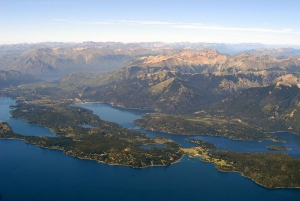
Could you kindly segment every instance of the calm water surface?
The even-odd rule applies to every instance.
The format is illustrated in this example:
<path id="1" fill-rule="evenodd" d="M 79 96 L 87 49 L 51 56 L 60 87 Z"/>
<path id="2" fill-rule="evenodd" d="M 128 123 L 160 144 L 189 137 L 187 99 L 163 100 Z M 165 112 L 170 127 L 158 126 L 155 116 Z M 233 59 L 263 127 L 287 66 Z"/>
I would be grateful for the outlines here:
<path id="1" fill-rule="evenodd" d="M 270 190 L 257 185 L 249 179 L 243 177 L 238 173 L 223 173 L 216 170 L 213 164 L 201 162 L 198 158 L 192 159 L 186 156 L 179 162 L 167 167 L 151 167 L 140 169 L 135 169 L 128 167 L 107 165 L 93 161 L 79 159 L 65 155 L 62 151 L 45 149 L 16 140 L 0 140 L 0 193 L 3 200 L 299 200 L 300 190 L 296 189 L 288 189 Z M 79 105 L 91 109 L 103 119 L 116 122 L 128 128 L 137 129 L 136 125 L 132 124 L 131 121 L 138 118 L 147 111 L 128 110 L 120 109 L 103 104 L 90 103 Z M 229 149 L 239 151 L 267 151 L 264 146 L 275 142 L 265 141 L 261 143 L 234 141 L 223 138 L 204 136 L 194 136 L 193 138 L 202 139 L 215 143 L 219 149 Z M 285 146 L 292 148 L 290 155 L 299 156 L 299 140 L 298 136 L 282 133 L 278 133 L 287 139 Z M 151 138 L 157 135 L 170 138 L 186 147 L 194 146 L 186 141 L 184 136 L 163 134 L 163 133 L 146 131 Z M 0 120 L 7 121 L 9 117 L 8 107 L 11 103 L 4 98 L 0 98 Z"/>

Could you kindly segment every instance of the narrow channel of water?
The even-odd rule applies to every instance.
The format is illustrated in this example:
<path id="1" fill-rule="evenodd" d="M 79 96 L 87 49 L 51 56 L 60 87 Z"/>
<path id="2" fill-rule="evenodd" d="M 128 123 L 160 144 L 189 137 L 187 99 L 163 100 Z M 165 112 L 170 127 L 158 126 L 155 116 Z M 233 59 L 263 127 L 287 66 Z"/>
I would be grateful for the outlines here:
<path id="1" fill-rule="evenodd" d="M 265 140 L 261 142 L 251 141 L 244 141 L 232 140 L 228 138 L 224 137 L 204 136 L 201 135 L 197 136 L 191 136 L 177 135 L 164 133 L 145 130 L 138 127 L 137 125 L 132 122 L 137 119 L 141 118 L 141 116 L 152 111 L 148 111 L 129 109 L 123 109 L 111 106 L 107 104 L 97 103 L 86 103 L 84 104 L 75 104 L 74 106 L 86 108 L 91 110 L 102 119 L 105 120 L 118 123 L 124 127 L 145 133 L 150 137 L 154 137 L 159 136 L 166 138 L 171 139 L 179 144 L 184 147 L 192 147 L 196 144 L 186 141 L 187 137 L 188 138 L 198 139 L 210 142 L 216 145 L 217 149 L 222 150 L 230 150 L 238 152 L 275 152 L 274 150 L 270 150 L 266 149 L 267 146 L 272 145 L 278 145 L 287 147 L 292 149 L 284 152 L 294 157 L 300 158 L 300 136 L 296 135 L 286 132 L 279 132 L 275 135 L 286 141 L 285 143 L 279 142 L 274 142 L 270 140 Z"/>

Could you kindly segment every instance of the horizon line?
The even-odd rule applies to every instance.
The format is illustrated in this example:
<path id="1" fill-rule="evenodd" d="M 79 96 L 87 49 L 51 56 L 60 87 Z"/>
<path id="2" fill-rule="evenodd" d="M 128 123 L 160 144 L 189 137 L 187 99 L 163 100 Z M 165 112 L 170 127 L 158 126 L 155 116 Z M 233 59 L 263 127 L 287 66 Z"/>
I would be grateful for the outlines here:
<path id="1" fill-rule="evenodd" d="M 148 43 L 155 43 L 172 44 L 181 43 L 200 44 L 198 43 L 207 44 L 219 44 L 238 45 L 247 44 L 252 45 L 256 44 L 272 46 L 299 46 L 300 48 L 300 44 L 284 44 L 280 43 L 276 44 L 271 43 L 251 42 L 241 42 L 237 43 L 223 42 L 201 42 L 181 41 L 174 42 L 154 41 L 134 41 L 130 42 L 120 41 L 99 41 L 87 40 L 85 41 L 78 42 L 72 41 L 52 41 L 32 42 L 16 42 L 8 43 L 0 42 L 0 45 L 8 45 L 27 44 L 35 44 L 50 43 L 54 43 L 77 44 L 90 42 L 95 43 L 116 43 L 129 44 Z"/>

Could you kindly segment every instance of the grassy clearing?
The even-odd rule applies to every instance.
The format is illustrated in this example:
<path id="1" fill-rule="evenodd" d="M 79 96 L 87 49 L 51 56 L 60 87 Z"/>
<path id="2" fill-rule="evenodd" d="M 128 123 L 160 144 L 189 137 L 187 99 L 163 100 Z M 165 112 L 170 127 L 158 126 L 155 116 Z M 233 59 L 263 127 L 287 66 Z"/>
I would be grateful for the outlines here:
<path id="1" fill-rule="evenodd" d="M 181 148 L 181 149 L 185 154 L 189 154 L 191 156 L 199 155 L 199 149 L 201 148 L 192 147 L 194 148 Z"/>
<path id="2" fill-rule="evenodd" d="M 220 124 L 218 125 L 223 124 L 228 122 L 227 120 L 223 119 L 214 118 L 209 116 L 203 117 L 199 116 L 195 117 L 197 116 L 192 117 L 194 116 L 188 116 L 186 117 L 182 117 L 189 121 L 196 122 L 198 122 L 203 123 L 209 125 L 218 124 Z"/>
<path id="3" fill-rule="evenodd" d="M 155 143 L 162 144 L 169 142 L 174 142 L 172 140 L 164 138 L 156 138 L 154 139 Z"/>
<path id="4" fill-rule="evenodd" d="M 212 159 L 211 163 L 212 162 L 216 165 L 221 166 L 225 166 L 232 167 L 232 165 L 227 163 L 226 161 L 222 159 L 218 159 L 212 158 L 211 161 Z"/>

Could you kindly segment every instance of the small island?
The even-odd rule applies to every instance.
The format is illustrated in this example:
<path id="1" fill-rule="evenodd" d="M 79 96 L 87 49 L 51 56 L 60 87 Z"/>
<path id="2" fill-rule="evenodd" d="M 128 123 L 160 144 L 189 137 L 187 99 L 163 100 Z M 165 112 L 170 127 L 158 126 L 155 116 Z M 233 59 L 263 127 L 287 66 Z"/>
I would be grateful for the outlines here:
<path id="1" fill-rule="evenodd" d="M 290 148 L 289 148 L 282 146 L 275 145 L 272 145 L 265 147 L 269 150 L 286 151 L 288 151 L 292 149 Z"/>

